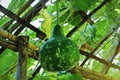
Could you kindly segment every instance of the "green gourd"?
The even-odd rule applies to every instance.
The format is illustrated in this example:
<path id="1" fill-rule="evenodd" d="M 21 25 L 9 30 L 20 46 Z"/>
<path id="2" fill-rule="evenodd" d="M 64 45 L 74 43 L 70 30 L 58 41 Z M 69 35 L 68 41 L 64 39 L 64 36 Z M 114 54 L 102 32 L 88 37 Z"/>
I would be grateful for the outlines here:
<path id="1" fill-rule="evenodd" d="M 39 60 L 41 65 L 45 70 L 50 71 L 61 71 L 68 70 L 72 68 L 77 65 L 78 65 L 79 61 L 80 54 L 79 56 L 79 50 L 77 46 L 74 42 L 70 40 L 66 37 L 65 37 L 61 28 L 59 25 L 56 25 L 53 30 L 52 36 L 40 47 L 39 54 Z"/>

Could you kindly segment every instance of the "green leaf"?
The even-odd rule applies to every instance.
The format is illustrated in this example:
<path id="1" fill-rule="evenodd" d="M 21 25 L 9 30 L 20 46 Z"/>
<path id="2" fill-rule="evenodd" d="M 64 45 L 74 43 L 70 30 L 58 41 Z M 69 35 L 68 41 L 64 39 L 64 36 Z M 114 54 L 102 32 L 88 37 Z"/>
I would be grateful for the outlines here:
<path id="1" fill-rule="evenodd" d="M 3 25 L 8 21 L 11 19 L 8 17 L 4 17 L 1 19 L 0 20 L 0 27 L 3 27 L 1 25 Z"/>
<path id="2" fill-rule="evenodd" d="M 17 55 L 13 52 L 10 51 L 12 50 L 7 50 L 3 52 L 5 53 L 1 55 L 0 56 L 0 66 L 1 64 L 0 69 L 0 74 L 4 73 L 4 72 L 10 68 L 11 66 L 17 62 L 17 57 L 16 59 Z"/>
<path id="3" fill-rule="evenodd" d="M 60 80 L 75 80 L 73 79 L 78 80 L 83 80 L 83 76 L 82 78 L 81 74 L 77 73 L 73 74 L 68 72 L 63 74 L 62 73 L 59 77 L 58 75 L 59 79 Z"/>
<path id="4" fill-rule="evenodd" d="M 52 18 L 48 13 L 46 9 L 45 10 L 41 10 L 40 15 L 41 13 L 41 15 L 44 19 L 44 21 L 42 25 L 42 28 L 45 33 L 46 33 L 48 39 L 51 35 L 51 28 Z"/>
<path id="5" fill-rule="evenodd" d="M 25 2 L 26 4 L 26 0 L 11 0 L 10 5 L 9 3 L 8 9 L 13 12 L 17 12 L 24 4 Z"/>
<path id="6" fill-rule="evenodd" d="M 83 80 L 83 78 L 80 74 L 76 73 L 75 74 L 71 74 L 71 76 L 69 76 L 69 80 L 75 80 L 73 79 L 78 80 Z"/>
<path id="7" fill-rule="evenodd" d="M 71 0 L 72 7 L 76 10 L 79 10 L 86 11 L 90 8 L 89 1 L 90 0 Z"/>
<path id="8" fill-rule="evenodd" d="M 81 22 L 81 17 L 79 12 L 75 11 L 72 15 L 73 16 L 70 16 L 69 20 L 70 24 L 74 25 L 75 26 L 79 26 L 80 20 Z"/>
<path id="9" fill-rule="evenodd" d="M 56 78 L 50 77 L 43 77 L 39 80 L 56 80 Z"/>

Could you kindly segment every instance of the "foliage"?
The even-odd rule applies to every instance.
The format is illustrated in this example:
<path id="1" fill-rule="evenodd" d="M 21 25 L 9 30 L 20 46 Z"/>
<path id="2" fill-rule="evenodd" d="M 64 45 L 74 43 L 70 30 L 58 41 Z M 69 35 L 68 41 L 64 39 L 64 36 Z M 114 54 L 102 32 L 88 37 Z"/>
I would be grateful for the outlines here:
<path id="1" fill-rule="evenodd" d="M 79 74 L 75 73 L 77 74 L 73 74 L 69 72 L 62 71 L 57 73 L 53 72 L 55 73 L 51 72 L 43 72 L 45 73 L 41 74 L 40 78 L 42 79 L 40 80 L 73 80 L 74 79 L 79 80 L 83 80 L 83 77 Z"/>
<path id="2" fill-rule="evenodd" d="M 63 33 L 66 35 L 76 26 L 80 27 L 73 35 L 68 38 L 72 40 L 78 45 L 76 46 L 80 46 L 80 47 L 86 43 L 94 49 L 98 46 L 98 45 L 106 36 L 112 32 L 114 33 L 106 40 L 105 40 L 103 44 L 101 44 L 94 54 L 102 59 L 109 60 L 111 56 L 112 55 L 113 55 L 120 39 L 119 37 L 120 33 L 120 29 L 116 29 L 119 27 L 120 23 L 119 24 L 120 18 L 120 0 L 110 0 L 107 4 L 94 14 L 90 17 L 94 22 L 93 26 L 86 22 L 82 25 L 79 25 L 81 21 L 83 16 L 80 15 L 79 10 L 81 10 L 88 14 L 103 2 L 105 0 L 59 0 L 59 23 L 63 30 Z M 56 24 L 57 19 L 56 10 L 56 0 L 52 0 L 53 3 L 47 3 L 45 8 L 40 11 L 34 19 L 32 19 L 31 23 L 34 22 L 38 21 L 40 25 L 36 26 L 41 30 L 47 34 L 47 36 L 45 39 L 49 38 L 51 34 L 51 31 Z M 8 80 L 10 79 L 15 80 L 16 74 L 16 70 L 17 56 L 16 52 L 6 49 L 0 56 L 0 80 Z M 56 73 L 46 72 L 43 74 L 41 74 L 42 70 L 40 70 L 40 74 L 39 72 L 34 79 L 35 80 L 41 79 L 42 80 L 66 80 L 75 79 L 82 80 L 82 79 L 81 75 L 77 74 L 67 73 L 69 72 L 62 73 L 60 72 Z M 24 30 L 18 35 L 29 35 L 30 39 L 30 42 L 34 44 L 38 47 L 42 45 L 45 42 L 42 40 L 38 40 L 35 33 L 29 29 Z M 11 0 L 11 1 L 7 9 L 17 14 L 18 12 L 25 3 L 29 1 L 30 0 Z M 89 59 L 85 65 L 83 66 L 98 72 L 102 72 L 102 67 L 103 69 L 104 65 L 92 59 Z M 28 74 L 28 78 L 32 76 L 31 75 L 34 71 L 37 65 L 38 64 L 36 60 L 30 59 L 28 61 L 28 71 L 27 69 Z M 107 75 L 109 75 L 118 80 L 120 79 L 120 71 L 116 69 L 110 68 L 108 71 Z M 8 17 L 0 14 L 0 30 L 4 24 L 10 20 L 13 20 Z M 118 57 L 112 62 L 120 66 L 120 59 L 119 54 Z M 28 10 L 34 6 L 31 6 L 20 15 L 21 18 Z M 81 55 L 80 60 L 80 65 L 85 58 L 85 56 Z M 14 22 L 11 24 L 13 25 L 16 23 Z M 8 28 L 11 29 L 11 26 Z M 38 24 L 34 25 L 35 26 Z"/>
<path id="3" fill-rule="evenodd" d="M 52 18 L 48 13 L 46 10 L 41 10 L 40 14 L 44 19 L 44 21 L 42 25 L 41 26 L 43 27 L 41 27 L 43 31 L 47 34 L 47 38 L 50 38 L 51 32 L 51 28 Z"/>
<path id="4" fill-rule="evenodd" d="M 16 69 L 15 71 L 16 67 L 15 69 L 17 60 L 16 56 L 17 58 L 17 54 L 13 52 L 12 51 L 7 49 L 7 50 L 4 51 L 4 54 L 0 55 L 0 66 L 1 64 L 0 73 L 0 80 L 5 79 L 5 80 L 11 78 L 11 80 L 14 76 Z M 11 54 L 11 52 L 12 52 L 12 53 Z M 6 65 L 6 63 L 7 63 L 7 64 Z M 6 74 L 7 74 L 7 75 L 6 76 Z M 14 75 L 11 75 L 12 74 Z"/>
<path id="5" fill-rule="evenodd" d="M 11 0 L 10 5 L 9 3 L 8 9 L 12 11 L 13 12 L 17 12 L 20 8 L 21 10 L 21 8 L 26 2 L 26 0 Z"/>

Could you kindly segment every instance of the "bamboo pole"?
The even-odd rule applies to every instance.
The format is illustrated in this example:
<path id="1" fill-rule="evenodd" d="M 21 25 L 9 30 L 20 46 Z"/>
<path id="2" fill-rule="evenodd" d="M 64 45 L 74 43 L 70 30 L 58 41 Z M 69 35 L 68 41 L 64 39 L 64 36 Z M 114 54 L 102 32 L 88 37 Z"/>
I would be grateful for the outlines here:
<path id="1" fill-rule="evenodd" d="M 0 46 L 2 46 L 6 48 L 10 49 L 16 52 L 17 51 L 17 47 L 14 45 L 8 43 L 4 40 L 5 41 L 1 40 L 0 41 Z"/>
<path id="2" fill-rule="evenodd" d="M 18 51 L 18 46 L 17 45 L 8 43 L 8 41 L 4 40 L 0 40 L 0 46 L 2 46 L 2 47 L 10 49 L 16 52 Z M 28 56 L 34 58 L 36 60 L 38 60 L 38 55 L 37 51 L 31 50 L 28 46 Z"/>
<path id="3" fill-rule="evenodd" d="M 14 34 L 9 33 L 6 31 L 0 29 L 0 36 L 4 38 L 6 38 L 15 43 L 17 43 L 17 36 L 13 35 Z M 34 59 L 38 59 L 37 53 L 35 53 L 39 50 L 38 49 L 36 46 L 29 42 L 28 45 L 29 52 L 27 53 L 29 53 L 29 57 L 33 57 Z M 5 41 L 1 40 L 0 43 L 0 45 L 6 48 L 8 48 L 14 51 L 18 51 L 18 46 L 17 45 L 13 45 L 8 43 L 4 40 Z"/>
<path id="4" fill-rule="evenodd" d="M 27 55 L 28 49 L 27 49 L 29 37 L 27 36 L 19 36 L 18 39 L 18 52 L 19 52 L 18 56 L 18 60 L 17 73 L 17 80 L 26 80 L 27 72 L 27 63 L 28 53 Z"/>
<path id="5" fill-rule="evenodd" d="M 25 26 L 27 26 L 27 24 L 30 22 L 33 17 L 35 17 L 36 14 L 38 14 L 39 11 L 42 9 L 45 4 L 48 0 L 44 0 L 44 1 L 42 0 L 37 3 L 33 8 L 29 10 L 22 18 L 22 19 L 28 22 L 22 25 L 21 24 L 17 22 L 17 23 L 14 24 L 11 29 L 9 30 L 10 33 L 14 32 L 15 31 L 14 35 L 18 35 L 25 28 Z M 39 37 L 39 38 L 44 39 L 45 38 L 45 35 L 43 35 L 38 32 L 37 33 L 36 35 L 37 35 L 37 37 Z M 0 49 L 0 54 L 2 54 L 2 53 L 6 48 L 3 47 Z M 27 6 L 29 6 L 30 3 L 26 4 L 26 8 L 27 8 Z M 7 26 L 10 25 L 11 22 L 7 24 Z M 7 27 L 4 28 L 4 29 L 7 29 Z M 18 16 L 19 12 L 17 13 Z M 18 29 L 18 28 L 20 28 Z M 31 0 L 32 1 L 32 0 Z M 13 20 L 14 21 L 14 20 Z M 16 29 L 17 29 L 17 30 Z M 16 30 L 16 31 L 15 30 Z"/>
<path id="6" fill-rule="evenodd" d="M 120 66 L 119 66 L 107 61 L 96 56 L 87 52 L 80 50 L 80 54 L 81 54 L 85 56 L 96 60 L 97 61 L 98 61 L 103 64 L 107 66 L 115 68 L 120 70 Z"/>
<path id="7" fill-rule="evenodd" d="M 15 14 L 13 13 L 9 10 L 8 10 L 1 5 L 0 6 L 0 11 L 2 12 L 11 18 L 17 21 L 23 25 L 25 25 L 26 24 L 28 28 L 29 28 L 37 33 L 41 33 L 40 34 L 45 36 L 45 33 L 44 33 L 40 30 L 32 25 L 27 21 L 26 20 L 21 18 Z"/>
<path id="8" fill-rule="evenodd" d="M 115 30 L 111 32 L 107 35 L 105 35 L 107 36 L 103 38 L 96 47 L 92 52 L 89 53 L 93 55 L 102 44 L 112 35 L 120 28 L 118 27 L 116 28 L 115 29 Z M 82 62 L 80 66 L 82 66 L 86 63 L 89 58 L 90 57 L 86 57 L 83 62 Z"/>
<path id="9" fill-rule="evenodd" d="M 79 73 L 84 77 L 91 80 L 117 80 L 112 78 L 112 77 L 105 75 L 101 73 L 96 72 L 92 70 L 87 69 L 79 66 L 77 66 L 74 68 L 69 72 L 75 73 Z"/>
<path id="10" fill-rule="evenodd" d="M 107 61 L 112 63 L 116 56 L 119 54 L 120 50 L 120 41 L 119 41 L 116 48 L 115 52 L 110 56 L 108 57 Z M 101 73 L 107 74 L 108 70 L 109 70 L 109 66 L 105 65 L 104 65 L 101 71 Z"/>
<path id="11" fill-rule="evenodd" d="M 16 14 L 18 16 L 22 14 L 30 5 L 30 4 L 34 2 L 36 0 L 31 0 L 29 1 L 23 6 L 22 7 Z M 11 25 L 14 20 L 10 20 L 6 22 L 1 28 L 5 30 L 7 30 L 10 25 Z"/>
<path id="12" fill-rule="evenodd" d="M 1 36 L 10 40 L 16 43 L 17 41 L 17 36 L 13 35 L 14 34 L 9 33 L 6 31 L 0 29 L 0 36 Z M 30 43 L 28 43 L 29 45 L 28 46 L 31 50 L 36 51 L 38 51 L 38 48 L 34 45 Z"/>

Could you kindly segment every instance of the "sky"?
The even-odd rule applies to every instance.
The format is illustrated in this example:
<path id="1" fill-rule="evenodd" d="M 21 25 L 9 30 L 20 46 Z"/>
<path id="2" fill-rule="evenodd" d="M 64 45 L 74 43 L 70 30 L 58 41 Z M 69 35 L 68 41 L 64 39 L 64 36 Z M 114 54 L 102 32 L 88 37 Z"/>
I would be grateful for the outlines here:
<path id="1" fill-rule="evenodd" d="M 11 0 L 0 0 L 0 4 L 6 8 L 7 8 Z"/>
<path id="2" fill-rule="evenodd" d="M 1 5 L 6 8 L 7 8 L 11 0 L 0 0 L 0 5 Z M 0 12 L 0 15 L 2 15 L 4 14 Z"/>

